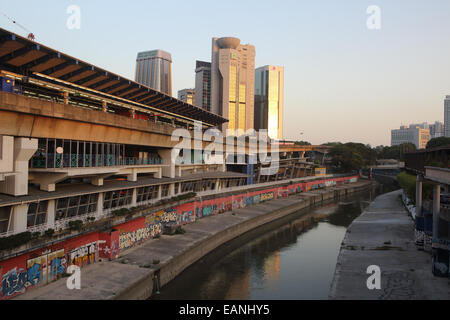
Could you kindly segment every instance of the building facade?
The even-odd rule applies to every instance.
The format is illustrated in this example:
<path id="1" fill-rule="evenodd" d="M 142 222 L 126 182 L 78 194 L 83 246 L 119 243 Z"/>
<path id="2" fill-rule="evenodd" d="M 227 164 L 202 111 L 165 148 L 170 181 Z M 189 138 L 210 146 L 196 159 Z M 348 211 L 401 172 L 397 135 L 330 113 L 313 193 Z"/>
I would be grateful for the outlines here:
<path id="1" fill-rule="evenodd" d="M 165 94 L 172 96 L 172 59 L 170 53 L 160 50 L 153 50 L 144 52 L 138 53 L 136 62 L 135 81 Z"/>
<path id="2" fill-rule="evenodd" d="M 446 137 L 450 137 L 450 95 L 447 95 L 444 101 L 444 136 Z"/>
<path id="3" fill-rule="evenodd" d="M 211 111 L 228 119 L 230 121 L 222 125 L 222 131 L 227 134 L 226 130 L 230 129 L 229 135 L 235 135 L 240 134 L 234 130 L 242 129 L 244 132 L 249 129 L 254 129 L 254 77 L 255 49 L 253 45 L 241 45 L 239 39 L 230 37 L 223 38 L 212 38 L 212 45 L 211 82 Z"/>
<path id="4" fill-rule="evenodd" d="M 444 125 L 442 122 L 438 121 L 437 120 L 434 124 L 430 124 L 429 126 L 430 132 L 430 139 L 436 138 L 444 136 Z"/>
<path id="5" fill-rule="evenodd" d="M 196 75 L 195 80 L 195 105 L 206 110 L 211 111 L 211 63 L 202 61 L 196 61 L 196 67 L 195 71 Z"/>
<path id="6" fill-rule="evenodd" d="M 195 89 L 183 89 L 178 91 L 178 99 L 189 104 L 194 105 L 195 97 Z"/>
<path id="7" fill-rule="evenodd" d="M 430 130 L 422 128 L 418 125 L 412 125 L 408 126 L 401 126 L 400 129 L 395 129 L 391 130 L 391 146 L 399 145 L 405 143 L 414 143 L 417 149 L 421 149 L 426 148 L 427 143 L 430 139 Z"/>
<path id="8" fill-rule="evenodd" d="M 262 129 L 268 130 L 268 134 L 271 139 L 279 140 L 283 140 L 283 110 L 284 78 L 284 67 L 276 66 L 263 66 L 255 70 L 255 96 L 254 119 L 254 128 L 258 131 Z"/>

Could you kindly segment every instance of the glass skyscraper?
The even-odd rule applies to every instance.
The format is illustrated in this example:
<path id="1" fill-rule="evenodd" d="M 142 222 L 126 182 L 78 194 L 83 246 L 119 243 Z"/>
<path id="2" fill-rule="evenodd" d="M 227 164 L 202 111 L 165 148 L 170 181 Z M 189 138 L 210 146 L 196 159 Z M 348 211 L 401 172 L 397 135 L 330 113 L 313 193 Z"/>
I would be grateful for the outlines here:
<path id="1" fill-rule="evenodd" d="M 172 61 L 170 53 L 160 50 L 152 50 L 154 51 L 149 51 L 138 53 L 136 63 L 135 81 L 139 83 L 166 94 L 172 96 Z"/>
<path id="2" fill-rule="evenodd" d="M 254 120 L 255 130 L 258 131 L 262 129 L 266 129 L 270 138 L 278 140 L 283 140 L 283 104 L 284 82 L 284 67 L 274 66 L 263 66 L 255 70 L 255 95 Z"/>
<path id="3" fill-rule="evenodd" d="M 195 73 L 196 71 L 195 86 L 195 105 L 206 110 L 211 111 L 211 63 L 202 61 L 196 61 L 196 66 Z"/>
<path id="4" fill-rule="evenodd" d="M 248 44 L 244 45 L 240 44 L 240 39 L 232 37 L 225 37 L 223 38 L 212 38 L 212 45 L 211 80 L 211 111 L 228 119 L 230 121 L 222 125 L 222 133 L 227 134 L 227 129 L 231 130 L 230 135 L 238 135 L 248 130 L 254 128 L 254 78 L 255 46 Z"/>

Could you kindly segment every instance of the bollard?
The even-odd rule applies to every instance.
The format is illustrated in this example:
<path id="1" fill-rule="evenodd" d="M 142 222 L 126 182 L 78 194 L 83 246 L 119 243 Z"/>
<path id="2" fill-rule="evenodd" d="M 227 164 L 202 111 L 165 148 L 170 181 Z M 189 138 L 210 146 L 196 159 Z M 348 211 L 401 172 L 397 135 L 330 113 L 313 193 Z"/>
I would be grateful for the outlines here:
<path id="1" fill-rule="evenodd" d="M 424 227 L 424 239 L 423 243 L 424 251 L 427 252 L 431 253 L 432 249 L 432 245 L 433 225 L 433 217 L 432 213 L 428 210 L 424 208 L 423 207 Z"/>
<path id="2" fill-rule="evenodd" d="M 434 276 L 439 277 L 448 277 L 449 275 L 449 252 L 447 248 L 444 249 L 440 247 L 438 248 L 433 248 L 432 251 L 432 272 Z"/>
<path id="3" fill-rule="evenodd" d="M 422 216 L 416 216 L 415 221 L 415 243 L 418 249 L 420 250 L 424 250 L 424 217 Z"/>

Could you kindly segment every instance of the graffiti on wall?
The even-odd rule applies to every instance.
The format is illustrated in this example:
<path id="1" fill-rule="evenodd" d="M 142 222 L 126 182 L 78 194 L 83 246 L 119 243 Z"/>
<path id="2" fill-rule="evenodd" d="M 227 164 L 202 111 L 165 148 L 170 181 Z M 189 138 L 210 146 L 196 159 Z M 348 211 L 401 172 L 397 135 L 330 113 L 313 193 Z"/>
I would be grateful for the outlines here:
<path id="1" fill-rule="evenodd" d="M 15 267 L 3 275 L 2 280 L 2 285 L 1 290 L 2 294 L 2 298 L 10 297 L 18 294 L 26 292 L 27 276 L 27 272 L 23 268 L 19 268 Z"/>
<path id="2" fill-rule="evenodd" d="M 93 242 L 79 247 L 75 249 L 70 252 L 70 264 L 72 265 L 76 265 L 80 267 L 82 267 L 86 265 L 94 263 L 96 259 L 95 255 L 96 253 L 97 242 Z"/>
<path id="3" fill-rule="evenodd" d="M 47 255 L 47 260 L 48 264 L 47 268 L 48 272 L 48 282 L 54 281 L 55 280 L 59 278 L 66 272 L 67 264 L 66 258 L 65 255 L 65 251 L 66 250 L 63 249 L 56 251 Z"/>
<path id="4" fill-rule="evenodd" d="M 66 270 L 66 266 L 65 249 L 46 254 L 26 260 L 25 268 L 15 267 L 3 274 L 0 287 L 1 297 L 3 299 L 24 293 L 29 288 L 38 286 L 42 284 L 46 284 L 59 278 Z"/>
<path id="5" fill-rule="evenodd" d="M 120 234 L 119 239 L 119 250 L 129 248 L 149 238 L 150 234 L 150 229 L 149 227 L 145 227 L 134 231 L 127 232 Z"/>
<path id="6" fill-rule="evenodd" d="M 27 280 L 29 285 L 37 286 L 42 282 L 46 283 L 46 279 L 45 275 L 47 274 L 47 255 L 43 255 L 41 256 L 36 258 L 28 259 L 26 264 L 27 272 Z"/>

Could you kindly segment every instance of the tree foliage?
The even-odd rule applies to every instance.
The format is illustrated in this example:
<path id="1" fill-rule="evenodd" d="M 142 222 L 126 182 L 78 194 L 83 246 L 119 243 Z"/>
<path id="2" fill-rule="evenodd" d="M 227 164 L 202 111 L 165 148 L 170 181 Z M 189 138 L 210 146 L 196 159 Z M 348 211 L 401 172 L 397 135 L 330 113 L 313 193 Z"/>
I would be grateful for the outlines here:
<path id="1" fill-rule="evenodd" d="M 306 141 L 295 141 L 295 143 L 293 144 L 302 146 L 305 145 L 311 145 L 311 143 Z"/>
<path id="2" fill-rule="evenodd" d="M 369 146 L 365 145 L 361 143 L 355 143 L 352 142 L 343 144 L 339 143 L 334 143 L 328 155 L 331 159 L 331 163 L 338 171 L 347 172 L 360 169 L 368 165 L 375 164 L 377 156 L 376 151 Z"/>
<path id="3" fill-rule="evenodd" d="M 426 148 L 427 149 L 443 146 L 450 146 L 450 137 L 437 137 L 439 138 L 434 138 L 428 141 Z"/>
<path id="4" fill-rule="evenodd" d="M 404 160 L 404 154 L 410 152 L 414 151 L 416 150 L 416 146 L 412 143 L 405 143 L 399 145 L 393 146 L 377 147 L 379 151 L 378 150 L 378 154 L 377 158 L 380 159 L 394 159 L 402 161 Z"/>

